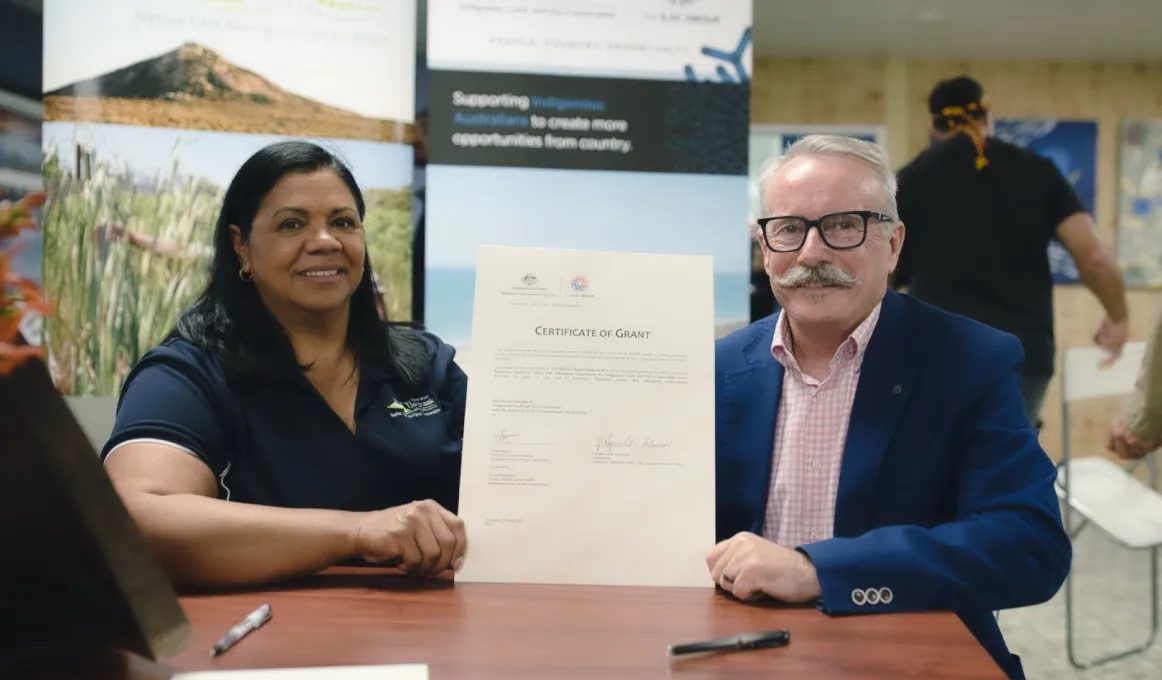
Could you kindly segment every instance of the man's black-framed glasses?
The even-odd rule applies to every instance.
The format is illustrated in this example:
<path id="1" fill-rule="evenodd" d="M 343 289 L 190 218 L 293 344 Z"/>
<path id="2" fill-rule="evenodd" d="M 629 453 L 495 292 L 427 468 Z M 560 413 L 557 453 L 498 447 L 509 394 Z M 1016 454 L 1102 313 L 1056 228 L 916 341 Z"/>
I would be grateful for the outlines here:
<path id="1" fill-rule="evenodd" d="M 883 213 L 865 210 L 830 213 L 815 220 L 811 220 L 801 216 L 782 216 L 761 218 L 757 221 L 767 247 L 774 252 L 796 252 L 804 246 L 809 231 L 812 227 L 817 228 L 825 244 L 835 250 L 846 250 L 859 247 L 865 242 L 869 221 L 890 222 L 894 219 Z"/>

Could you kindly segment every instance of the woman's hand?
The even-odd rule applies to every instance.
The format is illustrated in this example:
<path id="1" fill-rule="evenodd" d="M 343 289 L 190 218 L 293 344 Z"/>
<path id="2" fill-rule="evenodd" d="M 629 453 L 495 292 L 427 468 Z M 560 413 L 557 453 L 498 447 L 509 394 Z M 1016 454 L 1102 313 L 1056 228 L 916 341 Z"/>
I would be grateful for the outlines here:
<path id="1" fill-rule="evenodd" d="M 458 572 L 467 549 L 467 541 L 463 521 L 432 500 L 424 500 L 365 514 L 360 520 L 355 531 L 355 545 L 357 554 L 367 561 L 373 563 L 399 559 L 401 567 L 408 573 L 432 575 L 441 573 L 450 566 Z"/>

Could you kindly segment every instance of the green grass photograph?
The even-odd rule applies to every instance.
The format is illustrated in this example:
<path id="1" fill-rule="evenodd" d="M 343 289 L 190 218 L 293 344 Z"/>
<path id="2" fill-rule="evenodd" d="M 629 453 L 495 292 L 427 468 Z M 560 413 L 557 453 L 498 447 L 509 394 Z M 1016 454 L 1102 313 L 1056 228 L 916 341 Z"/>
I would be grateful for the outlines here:
<path id="1" fill-rule="evenodd" d="M 166 337 L 180 312 L 200 294 L 208 279 L 214 227 L 225 190 L 238 167 L 257 150 L 283 137 L 99 124 L 46 123 L 44 131 L 44 176 L 49 198 L 43 212 L 45 293 L 55 304 L 55 313 L 45 323 L 50 368 L 61 393 L 78 396 L 116 396 L 128 371 L 146 351 Z M 393 320 L 408 320 L 411 306 L 411 203 L 412 153 L 410 147 L 379 142 L 327 139 L 317 141 L 341 156 L 352 169 L 365 194 L 367 213 L 364 221 L 368 251 L 374 268 L 385 286 L 388 317 Z"/>

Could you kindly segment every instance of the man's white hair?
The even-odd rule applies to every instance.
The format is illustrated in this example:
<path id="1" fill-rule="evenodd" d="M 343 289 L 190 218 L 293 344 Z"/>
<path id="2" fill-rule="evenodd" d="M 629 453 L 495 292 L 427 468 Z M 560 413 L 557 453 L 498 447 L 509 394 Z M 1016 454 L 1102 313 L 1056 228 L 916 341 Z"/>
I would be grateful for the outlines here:
<path id="1" fill-rule="evenodd" d="M 851 158 L 865 163 L 873 169 L 883 189 L 885 202 L 883 211 L 895 220 L 899 220 L 896 196 L 897 190 L 897 180 L 891 168 L 887 152 L 879 145 L 843 135 L 809 135 L 795 142 L 781 155 L 768 160 L 764 165 L 758 179 L 758 185 L 761 203 L 765 211 L 768 185 L 777 173 L 791 160 L 798 157 L 814 157 Z"/>

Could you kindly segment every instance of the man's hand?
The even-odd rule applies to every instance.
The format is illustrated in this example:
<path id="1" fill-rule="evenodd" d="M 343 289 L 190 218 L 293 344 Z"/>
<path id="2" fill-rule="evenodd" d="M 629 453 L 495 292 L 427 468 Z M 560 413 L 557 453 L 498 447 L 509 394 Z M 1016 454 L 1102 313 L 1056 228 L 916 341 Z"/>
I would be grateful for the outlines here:
<path id="1" fill-rule="evenodd" d="M 1139 459 L 1162 447 L 1162 439 L 1143 439 L 1132 433 L 1123 418 L 1117 418 L 1111 422 L 1107 444 L 1108 450 L 1115 453 L 1120 458 L 1128 460 Z"/>
<path id="2" fill-rule="evenodd" d="M 820 596 L 821 590 L 815 567 L 804 554 L 768 541 L 748 532 L 743 532 L 717 544 L 705 558 L 714 581 L 738 598 L 746 600 L 756 599 L 766 595 L 784 602 L 793 603 L 809 602 Z"/>
<path id="3" fill-rule="evenodd" d="M 1105 316 L 1093 339 L 1094 343 L 1111 353 L 1106 362 L 1116 361 L 1121 355 L 1123 347 L 1128 337 L 1128 318 L 1115 322 Z"/>

